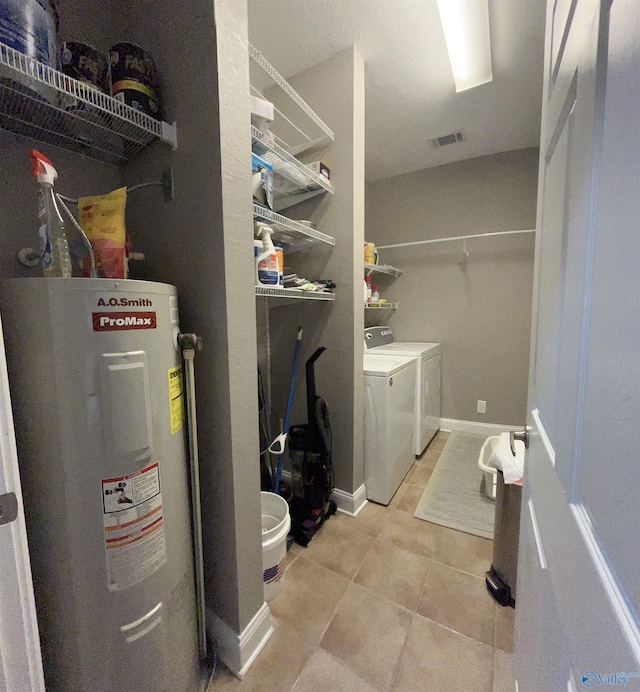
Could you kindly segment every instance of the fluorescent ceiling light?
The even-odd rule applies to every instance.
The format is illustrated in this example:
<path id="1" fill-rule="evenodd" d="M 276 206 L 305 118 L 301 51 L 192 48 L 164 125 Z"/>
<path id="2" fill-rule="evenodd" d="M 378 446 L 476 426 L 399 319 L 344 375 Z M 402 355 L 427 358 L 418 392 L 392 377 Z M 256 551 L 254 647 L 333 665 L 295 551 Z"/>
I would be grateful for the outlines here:
<path id="1" fill-rule="evenodd" d="M 492 81 L 491 53 L 489 23 L 488 0 L 437 0 L 437 2 L 457 93 Z"/>

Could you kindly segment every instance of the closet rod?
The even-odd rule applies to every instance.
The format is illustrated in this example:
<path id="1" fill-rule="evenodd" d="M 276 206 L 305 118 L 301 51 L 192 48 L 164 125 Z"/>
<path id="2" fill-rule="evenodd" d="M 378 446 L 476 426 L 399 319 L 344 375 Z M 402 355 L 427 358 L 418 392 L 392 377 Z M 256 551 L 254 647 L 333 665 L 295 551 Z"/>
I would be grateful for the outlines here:
<path id="1" fill-rule="evenodd" d="M 521 230 L 505 231 L 466 235 L 433 239 L 380 246 L 375 247 L 378 250 L 405 247 L 428 244 L 465 240 L 485 237 L 511 235 L 531 233 L 535 233 L 535 229 L 529 230 Z"/>

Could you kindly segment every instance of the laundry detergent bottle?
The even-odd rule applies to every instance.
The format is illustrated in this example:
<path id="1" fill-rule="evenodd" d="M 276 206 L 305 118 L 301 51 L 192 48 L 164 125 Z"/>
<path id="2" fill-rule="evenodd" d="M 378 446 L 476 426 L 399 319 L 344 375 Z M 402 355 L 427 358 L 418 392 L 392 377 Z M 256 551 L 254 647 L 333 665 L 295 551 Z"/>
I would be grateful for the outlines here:
<path id="1" fill-rule="evenodd" d="M 272 230 L 267 224 L 257 224 L 257 229 L 262 238 L 263 244 L 263 251 L 259 252 L 256 258 L 256 286 L 278 287 L 280 283 L 280 275 L 277 254 L 271 238 Z"/>
<path id="2" fill-rule="evenodd" d="M 57 172 L 49 159 L 33 148 L 29 153 L 31 161 L 31 173 L 37 180 L 39 184 L 39 198 L 38 205 L 39 227 L 38 233 L 41 256 L 41 266 L 45 277 L 72 277 L 72 266 L 65 224 L 58 207 L 54 193 L 53 186 L 57 177 Z"/>

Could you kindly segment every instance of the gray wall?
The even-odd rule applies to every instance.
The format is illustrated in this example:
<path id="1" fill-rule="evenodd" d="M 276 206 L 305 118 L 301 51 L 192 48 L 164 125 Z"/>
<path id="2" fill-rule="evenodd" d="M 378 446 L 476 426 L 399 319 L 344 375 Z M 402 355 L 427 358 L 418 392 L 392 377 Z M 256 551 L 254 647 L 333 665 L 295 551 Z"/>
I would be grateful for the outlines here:
<path id="1" fill-rule="evenodd" d="M 462 242 L 382 250 L 381 261 L 405 270 L 397 281 L 374 278 L 381 285 L 383 297 L 400 303 L 390 322 L 397 339 L 411 341 L 440 341 L 443 345 L 443 417 L 448 418 L 511 425 L 524 424 L 526 409 L 534 245 L 534 234 L 474 240 L 467 241 L 468 258 Z M 535 228 L 538 149 L 529 149 L 487 156 L 373 182 L 367 185 L 367 240 L 383 245 L 459 235 Z M 475 412 L 478 399 L 487 401 L 486 415 Z"/>
<path id="2" fill-rule="evenodd" d="M 317 393 L 327 399 L 333 435 L 333 457 L 336 487 L 351 494 L 362 485 L 364 477 L 363 446 L 363 395 L 361 326 L 363 321 L 362 292 L 362 247 L 364 236 L 364 63 L 359 53 L 351 48 L 288 80 L 303 98 L 335 132 L 335 141 L 321 159 L 330 167 L 335 193 L 317 225 L 317 229 L 334 237 L 337 243 L 331 252 L 321 248 L 285 256 L 285 264 L 307 278 L 333 278 L 337 285 L 335 302 L 322 304 L 303 303 L 291 306 L 272 308 L 270 312 L 274 427 L 276 431 L 285 406 L 297 326 L 304 327 L 304 347 L 301 355 L 291 423 L 306 422 L 304 361 L 321 344 L 328 349 L 316 363 Z M 284 210 L 283 214 L 308 219 L 317 202 L 311 202 Z"/>
<path id="3" fill-rule="evenodd" d="M 127 184 L 156 179 L 169 163 L 174 171 L 176 201 L 165 204 L 158 189 L 145 190 L 130 211 L 129 220 L 134 243 L 148 258 L 137 270 L 143 278 L 161 278 L 178 286 L 182 329 L 202 335 L 205 346 L 195 360 L 207 607 L 237 633 L 242 632 L 263 604 L 256 368 L 256 333 L 252 246 L 250 174 L 251 149 L 246 2 L 237 0 L 176 4 L 170 0 L 154 3 L 152 22 L 148 6 L 122 2 L 123 38 L 152 48 L 161 76 L 166 120 L 178 120 L 178 149 L 174 152 L 158 145 L 135 160 L 126 170 Z"/>
<path id="4" fill-rule="evenodd" d="M 59 0 L 58 5 L 60 20 L 59 41 L 79 41 L 89 44 L 106 56 L 111 46 L 122 41 L 122 32 L 125 28 L 123 17 L 119 11 L 117 2 L 102 2 L 82 0 Z"/>

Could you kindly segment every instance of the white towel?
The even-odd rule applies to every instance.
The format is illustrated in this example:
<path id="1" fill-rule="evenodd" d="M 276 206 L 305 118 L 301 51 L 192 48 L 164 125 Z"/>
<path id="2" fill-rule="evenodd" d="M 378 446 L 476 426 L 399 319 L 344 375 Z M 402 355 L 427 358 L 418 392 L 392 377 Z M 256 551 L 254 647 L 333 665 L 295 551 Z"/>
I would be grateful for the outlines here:
<path id="1" fill-rule="evenodd" d="M 509 437 L 509 432 L 500 434 L 498 443 L 495 447 L 488 461 L 490 465 L 502 471 L 504 476 L 504 483 L 509 484 L 516 483 L 522 479 L 524 470 L 524 456 L 525 450 L 524 443 L 518 440 L 515 441 L 516 456 L 514 457 L 511 451 Z"/>

